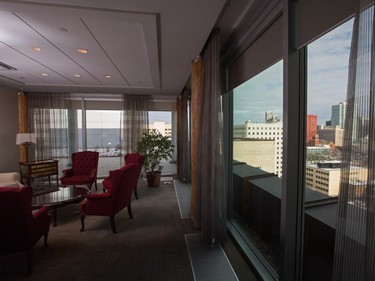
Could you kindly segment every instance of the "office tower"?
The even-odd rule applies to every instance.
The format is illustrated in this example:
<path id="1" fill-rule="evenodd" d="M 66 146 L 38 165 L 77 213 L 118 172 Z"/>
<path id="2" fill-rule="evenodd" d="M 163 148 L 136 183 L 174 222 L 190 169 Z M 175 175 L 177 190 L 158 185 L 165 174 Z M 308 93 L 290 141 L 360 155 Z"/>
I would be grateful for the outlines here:
<path id="1" fill-rule="evenodd" d="M 342 102 L 337 105 L 333 105 L 332 107 L 331 116 L 331 126 L 339 126 L 339 128 L 343 129 L 345 124 L 345 120 L 346 108 L 347 103 L 346 102 Z"/>

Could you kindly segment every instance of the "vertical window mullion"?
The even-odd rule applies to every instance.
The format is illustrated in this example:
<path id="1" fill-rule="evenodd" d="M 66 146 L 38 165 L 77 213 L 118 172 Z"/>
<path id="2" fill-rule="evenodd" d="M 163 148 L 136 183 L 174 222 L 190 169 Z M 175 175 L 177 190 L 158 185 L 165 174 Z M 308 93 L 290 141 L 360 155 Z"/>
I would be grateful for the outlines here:
<path id="1" fill-rule="evenodd" d="M 297 49 L 296 38 L 297 32 L 296 28 L 297 16 L 297 3 L 290 1 L 284 1 L 284 97 L 283 102 L 284 106 L 283 161 L 282 197 L 281 206 L 281 238 L 281 261 L 280 280 L 285 281 L 295 281 L 302 280 L 303 233 L 304 217 L 304 187 L 305 153 L 305 137 L 306 101 L 305 51 Z"/>
<path id="2" fill-rule="evenodd" d="M 86 116 L 86 104 L 84 99 L 83 97 L 81 102 L 82 110 L 82 147 L 83 151 L 87 150 L 87 133 Z"/>

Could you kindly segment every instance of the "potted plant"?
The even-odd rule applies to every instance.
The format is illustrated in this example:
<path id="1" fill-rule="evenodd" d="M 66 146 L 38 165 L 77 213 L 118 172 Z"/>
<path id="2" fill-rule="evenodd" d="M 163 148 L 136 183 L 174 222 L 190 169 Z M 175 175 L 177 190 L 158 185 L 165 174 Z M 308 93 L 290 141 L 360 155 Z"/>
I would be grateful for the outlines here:
<path id="1" fill-rule="evenodd" d="M 171 140 L 168 136 L 163 136 L 160 132 L 154 129 L 144 131 L 144 132 L 140 141 L 137 146 L 137 152 L 141 154 L 145 155 L 145 160 L 143 165 L 146 173 L 147 182 L 149 187 L 156 187 L 160 186 L 160 178 L 163 167 L 160 163 L 163 160 L 167 160 L 171 158 L 173 153 L 174 147 Z"/>

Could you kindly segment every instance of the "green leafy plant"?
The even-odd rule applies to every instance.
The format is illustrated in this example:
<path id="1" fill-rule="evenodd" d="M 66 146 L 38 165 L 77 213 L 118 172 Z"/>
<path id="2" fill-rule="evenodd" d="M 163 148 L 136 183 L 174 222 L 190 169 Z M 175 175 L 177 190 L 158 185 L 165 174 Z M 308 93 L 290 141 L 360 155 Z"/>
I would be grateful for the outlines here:
<path id="1" fill-rule="evenodd" d="M 144 168 L 146 173 L 157 172 L 161 172 L 163 168 L 160 164 L 162 160 L 167 160 L 171 158 L 174 150 L 174 146 L 171 140 L 168 136 L 163 136 L 160 132 L 155 129 L 147 130 L 142 134 L 141 140 L 137 146 L 137 152 L 141 154 L 145 155 Z"/>

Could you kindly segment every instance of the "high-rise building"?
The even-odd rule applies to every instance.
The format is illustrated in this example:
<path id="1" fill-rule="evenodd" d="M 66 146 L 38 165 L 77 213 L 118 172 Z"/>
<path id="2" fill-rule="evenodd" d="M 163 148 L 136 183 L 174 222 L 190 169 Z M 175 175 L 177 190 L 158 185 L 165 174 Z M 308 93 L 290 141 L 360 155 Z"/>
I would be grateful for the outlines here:
<path id="1" fill-rule="evenodd" d="M 332 107 L 331 116 L 331 126 L 339 126 L 339 128 L 343 129 L 345 124 L 345 120 L 346 108 L 347 103 L 346 102 L 342 102 L 337 105 L 333 105 Z"/>
<path id="2" fill-rule="evenodd" d="M 314 146 L 318 144 L 319 143 L 316 143 L 319 138 L 317 138 L 317 115 L 313 115 L 309 114 L 311 115 L 307 115 L 307 120 L 306 125 L 307 123 L 306 130 L 306 143 L 311 146 Z"/>

